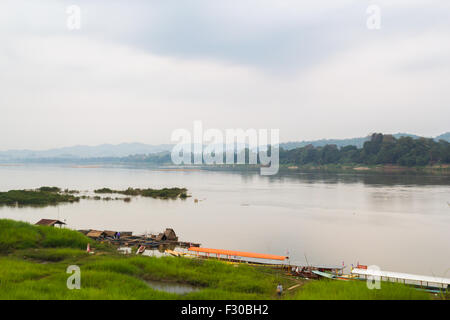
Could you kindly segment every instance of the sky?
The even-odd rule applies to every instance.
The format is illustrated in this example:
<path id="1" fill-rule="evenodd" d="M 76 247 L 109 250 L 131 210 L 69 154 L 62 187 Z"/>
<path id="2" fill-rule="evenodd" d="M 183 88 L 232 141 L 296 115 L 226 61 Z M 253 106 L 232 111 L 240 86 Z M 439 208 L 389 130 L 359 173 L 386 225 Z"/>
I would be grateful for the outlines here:
<path id="1" fill-rule="evenodd" d="M 0 5 L 0 149 L 44 149 L 75 145 L 135 142 L 154 144 L 171 143 L 171 133 L 180 127 L 192 131 L 195 119 L 202 121 L 204 129 L 280 129 L 280 142 L 333 138 L 363 137 L 373 132 L 393 133 L 404 132 L 428 136 L 435 136 L 450 130 L 450 2 L 429 0 L 368 1 L 364 0 L 269 1 L 265 0 L 133 0 L 43 0 L 39 1 L 1 0 Z M 66 22 L 74 16 L 66 9 L 75 4 L 80 10 L 80 29 L 70 29 Z M 380 29 L 367 28 L 367 20 L 373 18 L 373 11 L 366 12 L 371 4 L 380 9 Z"/>

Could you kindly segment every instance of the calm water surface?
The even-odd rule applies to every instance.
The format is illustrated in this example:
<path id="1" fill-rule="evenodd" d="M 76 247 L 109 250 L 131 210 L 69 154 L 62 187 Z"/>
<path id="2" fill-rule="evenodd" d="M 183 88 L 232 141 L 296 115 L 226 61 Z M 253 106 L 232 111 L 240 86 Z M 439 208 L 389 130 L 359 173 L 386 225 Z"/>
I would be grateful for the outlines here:
<path id="1" fill-rule="evenodd" d="M 81 168 L 66 166 L 26 165 L 22 166 L 0 166 L 0 190 L 35 188 L 45 185 L 88 191 L 103 187 L 122 190 L 128 187 L 155 188 L 180 186 L 188 188 L 193 197 L 186 200 L 163 200 L 144 198 L 133 198 L 132 202 L 82 200 L 78 203 L 42 208 L 0 208 L 0 217 L 35 222 L 42 218 L 66 219 L 68 227 L 75 229 L 102 229 L 156 233 L 167 227 L 174 228 L 182 241 L 200 242 L 205 247 L 240 250 L 284 255 L 288 252 L 292 263 L 306 264 L 305 255 L 310 264 L 361 264 L 376 265 L 385 270 L 444 276 L 450 276 L 450 178 L 424 176 L 337 175 L 285 173 L 274 177 L 263 177 L 255 173 L 197 171 L 193 172 L 124 167 Z M 195 204 L 194 198 L 201 200 Z"/>

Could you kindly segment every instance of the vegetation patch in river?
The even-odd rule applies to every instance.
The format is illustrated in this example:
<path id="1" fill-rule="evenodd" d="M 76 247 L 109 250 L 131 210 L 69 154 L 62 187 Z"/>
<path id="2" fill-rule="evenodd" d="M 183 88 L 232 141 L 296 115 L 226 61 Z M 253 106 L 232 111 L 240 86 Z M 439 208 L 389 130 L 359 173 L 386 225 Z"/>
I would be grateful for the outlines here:
<path id="1" fill-rule="evenodd" d="M 130 188 L 121 191 L 119 190 L 113 190 L 109 188 L 104 188 L 93 191 L 98 194 L 115 194 L 113 193 L 120 194 L 130 196 L 139 196 L 155 198 L 166 199 L 174 199 L 179 198 L 184 199 L 188 197 L 186 188 L 180 188 L 176 187 L 172 188 L 154 189 L 150 188 L 144 189 L 134 188 Z"/>
<path id="2" fill-rule="evenodd" d="M 67 189 L 63 190 L 61 188 L 55 187 L 44 186 L 37 189 L 25 190 L 10 190 L 6 192 L 0 192 L 0 206 L 36 206 L 40 207 L 52 205 L 57 205 L 61 203 L 72 203 L 77 202 L 81 199 L 88 199 L 109 201 L 114 200 L 121 200 L 125 202 L 131 202 L 131 196 L 139 196 L 163 199 L 176 199 L 178 198 L 185 199 L 189 196 L 186 188 L 173 188 L 153 189 L 149 188 L 147 189 L 129 188 L 125 190 L 114 190 L 107 188 L 98 189 L 94 191 L 95 196 L 83 195 L 75 196 L 80 193 L 80 191 Z M 119 194 L 127 196 L 123 198 L 106 196 L 102 198 L 99 194 Z"/>
<path id="3" fill-rule="evenodd" d="M 79 201 L 80 198 L 75 196 L 71 194 L 64 194 L 60 193 L 60 189 L 55 187 L 42 187 L 35 190 L 12 190 L 5 192 L 0 192 L 0 205 L 15 206 L 39 206 L 56 205 L 60 203 L 71 203 Z"/>

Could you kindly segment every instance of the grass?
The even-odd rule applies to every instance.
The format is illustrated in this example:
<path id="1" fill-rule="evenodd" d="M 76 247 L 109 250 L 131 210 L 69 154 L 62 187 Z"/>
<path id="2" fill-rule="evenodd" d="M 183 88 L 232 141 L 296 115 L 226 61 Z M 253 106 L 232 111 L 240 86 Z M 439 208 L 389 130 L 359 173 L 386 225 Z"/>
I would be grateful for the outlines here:
<path id="1" fill-rule="evenodd" d="M 382 282 L 380 289 L 368 289 L 365 281 L 348 281 L 326 280 L 319 281 L 312 281 L 305 285 L 293 298 L 303 300 L 426 300 L 430 299 L 430 294 L 422 291 L 419 291 L 401 284 L 388 282 Z"/>
<path id="2" fill-rule="evenodd" d="M 93 243 L 93 241 L 78 232 L 66 229 L 62 229 L 45 226 L 37 226 L 22 222 L 6 219 L 0 219 L 0 253 L 7 253 L 12 251 L 15 249 L 22 249 L 43 247 L 48 248 L 70 248 L 85 249 L 88 243 Z"/>
<path id="3" fill-rule="evenodd" d="M 263 277 L 258 270 L 245 266 L 233 267 L 221 262 L 193 260 L 189 259 L 169 257 L 164 258 L 114 255 L 87 255 L 83 252 L 44 249 L 35 251 L 22 251 L 15 254 L 0 258 L 0 299 L 269 299 L 274 297 L 274 287 L 278 279 L 274 277 Z M 175 283 L 188 283 L 196 286 L 201 290 L 184 295 L 180 295 L 154 290 L 145 281 L 151 279 L 157 279 Z M 81 272 L 81 290 L 68 290 L 66 286 L 68 275 L 65 268 L 74 264 L 79 265 Z M 48 259 L 52 260 L 45 264 L 41 262 Z"/>
<path id="4" fill-rule="evenodd" d="M 28 259 L 39 261 L 48 262 L 57 262 L 65 260 L 68 261 L 78 261 L 82 258 L 86 258 L 90 255 L 84 250 L 69 248 L 47 248 L 45 249 L 37 248 L 34 249 L 29 249 L 21 250 L 17 251 L 14 255 Z"/>
<path id="5" fill-rule="evenodd" d="M 364 282 L 324 281 L 309 281 L 305 283 L 285 275 L 282 271 L 263 267 L 254 267 L 242 264 L 234 265 L 219 261 L 169 257 L 162 258 L 120 254 L 112 248 L 94 242 L 79 232 L 56 228 L 31 225 L 27 223 L 0 219 L 0 299 L 221 299 L 254 300 L 277 299 L 275 289 L 280 282 L 285 289 L 284 299 L 427 299 L 430 295 L 399 284 L 382 283 L 382 290 L 368 290 Z M 158 291 L 148 285 L 149 280 L 188 284 L 196 287 L 200 290 L 183 295 Z M 69 275 L 66 271 L 69 265 L 78 265 L 81 271 L 81 290 L 69 290 L 66 285 Z M 85 249 L 89 242 L 96 254 L 86 254 Z M 303 284 L 290 292 L 286 289 L 298 283 Z"/>
<path id="6" fill-rule="evenodd" d="M 2 219 L 0 225 L 0 299 L 269 299 L 274 297 L 276 284 L 280 281 L 288 287 L 290 281 L 273 274 L 269 276 L 258 269 L 243 265 L 233 266 L 222 262 L 170 257 L 161 258 L 119 254 L 114 250 L 94 242 L 79 232 L 57 228 L 31 225 L 27 223 Z M 148 280 L 159 280 L 175 283 L 187 283 L 202 289 L 185 295 L 180 295 L 154 290 L 145 282 Z M 65 272 L 69 265 L 77 265 L 81 268 L 82 290 L 68 290 L 65 284 L 69 275 Z M 86 244 L 90 242 L 96 254 L 90 255 L 85 252 Z"/>

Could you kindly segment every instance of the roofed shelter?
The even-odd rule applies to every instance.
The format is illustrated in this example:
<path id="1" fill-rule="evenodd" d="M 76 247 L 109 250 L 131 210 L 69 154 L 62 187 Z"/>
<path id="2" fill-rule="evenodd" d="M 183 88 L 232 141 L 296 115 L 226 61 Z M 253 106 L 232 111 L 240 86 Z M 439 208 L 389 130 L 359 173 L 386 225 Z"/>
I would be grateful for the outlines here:
<path id="1" fill-rule="evenodd" d="M 383 277 L 389 281 L 391 279 L 398 282 L 402 282 L 405 284 L 410 284 L 423 286 L 430 287 L 434 287 L 448 289 L 450 286 L 450 278 L 437 277 L 433 276 L 419 275 L 403 273 L 379 270 L 370 268 L 366 269 L 354 268 L 350 273 L 366 278 L 371 277 L 375 280 L 379 279 L 379 280 L 383 281 Z"/>
<path id="2" fill-rule="evenodd" d="M 86 235 L 87 236 L 94 239 L 103 238 L 107 235 L 106 234 L 104 231 L 93 230 L 89 231 Z"/>
<path id="3" fill-rule="evenodd" d="M 166 228 L 166 230 L 162 233 L 158 234 L 155 239 L 157 241 L 163 241 L 168 240 L 173 241 L 177 241 L 178 239 L 174 230 L 170 228 Z"/>
<path id="4" fill-rule="evenodd" d="M 247 252 L 243 252 L 230 250 L 226 250 L 206 248 L 191 247 L 187 250 L 192 251 L 199 253 L 215 254 L 219 257 L 220 255 L 224 255 L 229 257 L 232 256 L 245 257 L 261 259 L 276 260 L 280 260 L 282 261 L 289 258 L 286 256 L 281 256 L 277 255 L 265 254 Z"/>
<path id="5" fill-rule="evenodd" d="M 106 236 L 111 237 L 115 237 L 117 233 L 117 231 L 113 231 L 105 230 L 104 232 Z"/>
<path id="6" fill-rule="evenodd" d="M 58 225 L 61 229 L 62 225 L 66 225 L 67 224 L 59 220 L 46 219 L 42 219 L 35 224 L 35 225 L 39 225 L 55 227 L 53 226 Z"/>

